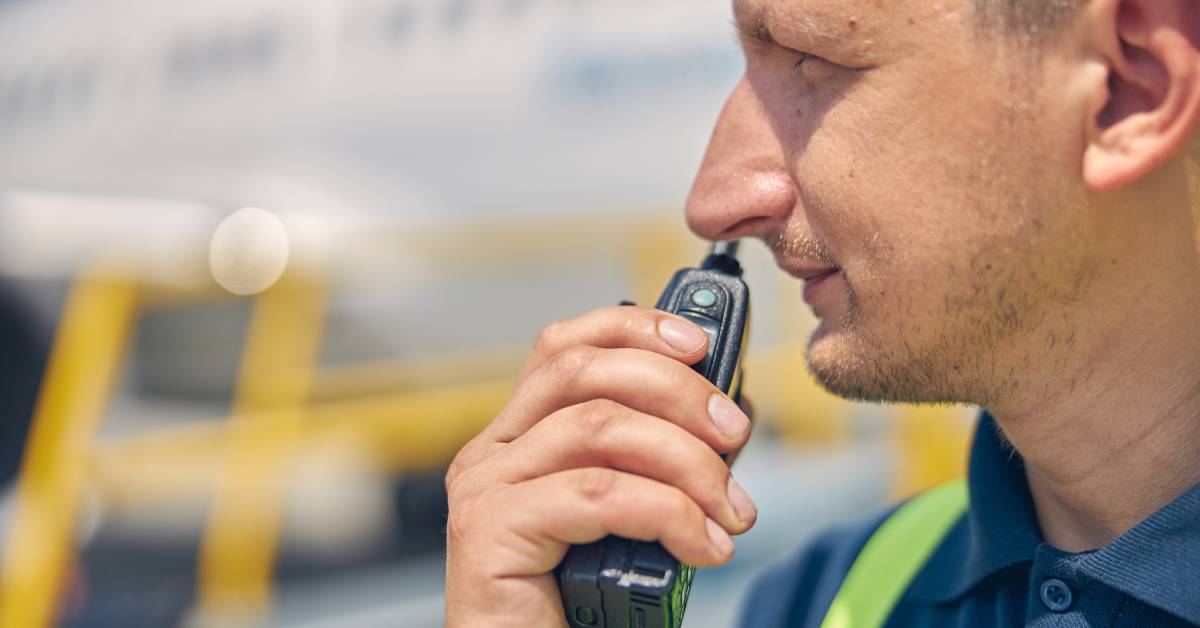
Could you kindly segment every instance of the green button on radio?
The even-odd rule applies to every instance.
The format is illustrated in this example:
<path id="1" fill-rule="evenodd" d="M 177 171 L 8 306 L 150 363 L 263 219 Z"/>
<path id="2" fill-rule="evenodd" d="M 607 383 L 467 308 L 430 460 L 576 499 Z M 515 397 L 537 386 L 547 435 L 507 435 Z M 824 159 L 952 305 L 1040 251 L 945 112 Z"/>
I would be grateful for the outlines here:
<path id="1" fill-rule="evenodd" d="M 707 289 L 700 289 L 693 293 L 691 298 L 694 305 L 704 308 L 710 307 L 716 304 L 718 300 L 717 294 L 711 290 Z"/>

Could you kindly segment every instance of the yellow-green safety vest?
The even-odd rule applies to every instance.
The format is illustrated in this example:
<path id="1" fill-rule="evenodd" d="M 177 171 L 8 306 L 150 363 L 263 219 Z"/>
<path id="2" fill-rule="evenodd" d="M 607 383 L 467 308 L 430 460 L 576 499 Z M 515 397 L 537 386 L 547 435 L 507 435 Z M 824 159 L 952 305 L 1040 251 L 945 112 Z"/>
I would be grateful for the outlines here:
<path id="1" fill-rule="evenodd" d="M 922 493 L 909 500 L 888 517 L 869 539 L 853 563 L 820 628 L 881 628 L 908 587 L 951 528 L 968 509 L 968 492 L 965 480 L 958 480 Z"/>

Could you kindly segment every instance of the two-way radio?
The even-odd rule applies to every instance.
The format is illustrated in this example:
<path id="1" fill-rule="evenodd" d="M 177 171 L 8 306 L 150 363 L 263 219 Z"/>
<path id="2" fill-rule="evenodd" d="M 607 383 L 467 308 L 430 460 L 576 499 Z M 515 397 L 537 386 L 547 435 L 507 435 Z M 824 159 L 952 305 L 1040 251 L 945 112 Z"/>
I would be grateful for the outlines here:
<path id="1" fill-rule="evenodd" d="M 591 544 L 571 546 L 557 570 L 567 621 L 572 628 L 680 628 L 695 569 L 678 561 L 657 542 L 642 542 L 610 536 Z M 736 257 L 738 241 L 717 243 L 698 269 L 683 269 L 676 273 L 658 300 L 656 308 L 679 315 L 700 327 L 708 335 L 708 353 L 693 368 L 737 402 L 740 398 L 742 374 L 741 363 L 749 322 L 749 290 L 742 277 L 742 269 Z"/>

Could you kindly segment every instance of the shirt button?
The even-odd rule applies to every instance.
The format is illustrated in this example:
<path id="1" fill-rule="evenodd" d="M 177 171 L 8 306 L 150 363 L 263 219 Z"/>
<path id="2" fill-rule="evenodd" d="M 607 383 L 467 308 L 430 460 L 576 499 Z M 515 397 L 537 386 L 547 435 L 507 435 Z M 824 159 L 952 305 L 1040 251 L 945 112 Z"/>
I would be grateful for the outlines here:
<path id="1" fill-rule="evenodd" d="M 1065 611 L 1071 606 L 1073 599 L 1072 593 L 1068 585 L 1064 582 L 1058 579 L 1051 578 L 1044 581 L 1041 586 L 1040 593 L 1041 600 L 1047 609 L 1053 612 L 1060 613 Z"/>

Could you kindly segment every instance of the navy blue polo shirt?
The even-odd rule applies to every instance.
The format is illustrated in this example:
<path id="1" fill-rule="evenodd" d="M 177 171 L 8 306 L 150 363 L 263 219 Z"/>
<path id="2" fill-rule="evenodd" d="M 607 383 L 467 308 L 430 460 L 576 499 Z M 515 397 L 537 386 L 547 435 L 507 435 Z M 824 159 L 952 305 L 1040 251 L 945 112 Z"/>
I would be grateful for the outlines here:
<path id="1" fill-rule="evenodd" d="M 1074 554 L 1056 549 L 1041 540 L 1021 458 L 999 438 L 993 418 L 983 413 L 972 447 L 968 481 L 971 505 L 967 513 L 956 523 L 896 606 L 886 627 L 984 628 L 993 626 L 1084 627 L 1151 627 L 1200 626 L 1200 485 L 1195 486 L 1102 549 Z M 769 569 L 751 588 L 738 625 L 756 628 L 795 627 L 818 628 L 856 555 L 893 508 L 859 524 L 828 531 L 781 564 Z"/>

